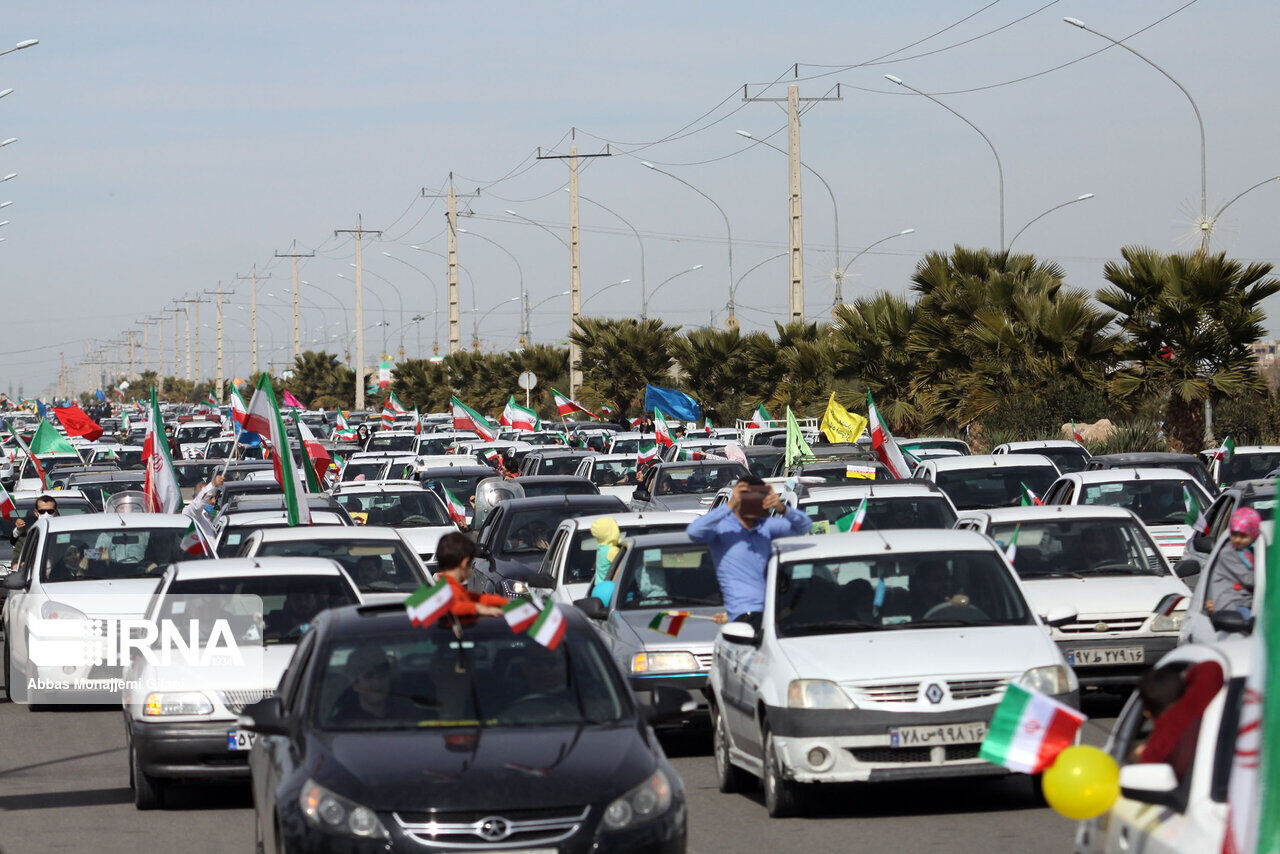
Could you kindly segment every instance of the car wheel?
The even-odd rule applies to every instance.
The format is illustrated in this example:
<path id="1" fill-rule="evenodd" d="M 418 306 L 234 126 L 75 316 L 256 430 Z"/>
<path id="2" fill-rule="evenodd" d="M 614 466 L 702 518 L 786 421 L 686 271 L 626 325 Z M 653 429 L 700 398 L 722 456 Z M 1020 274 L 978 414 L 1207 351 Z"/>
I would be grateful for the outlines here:
<path id="1" fill-rule="evenodd" d="M 749 790 L 754 780 L 751 775 L 731 763 L 729 755 L 730 745 L 724 715 L 718 704 L 712 706 L 713 746 L 718 788 L 721 793 L 740 793 Z"/>
<path id="2" fill-rule="evenodd" d="M 763 784 L 765 805 L 770 818 L 783 818 L 799 815 L 801 803 L 800 784 L 784 779 L 782 775 L 782 768 L 777 746 L 770 731 L 766 727 L 764 735 L 764 754 L 763 761 L 764 769 Z"/>
<path id="3" fill-rule="evenodd" d="M 12 689 L 10 656 L 7 642 L 6 645 L 2 667 L 5 699 L 10 702 L 14 702 L 14 693 Z M 9 636 L 6 629 L 5 634 L 6 640 Z"/>
<path id="4" fill-rule="evenodd" d="M 140 810 L 163 809 L 166 791 L 166 784 L 156 778 L 150 776 L 143 772 L 136 750 L 130 745 L 130 751 L 131 778 L 135 807 Z"/>

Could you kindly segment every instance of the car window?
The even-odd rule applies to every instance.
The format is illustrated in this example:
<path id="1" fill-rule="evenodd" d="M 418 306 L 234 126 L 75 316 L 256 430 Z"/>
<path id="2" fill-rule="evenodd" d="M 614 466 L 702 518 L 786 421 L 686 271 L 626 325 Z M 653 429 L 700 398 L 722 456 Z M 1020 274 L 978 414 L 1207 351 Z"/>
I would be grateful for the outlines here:
<path id="1" fill-rule="evenodd" d="M 289 556 L 326 558 L 338 561 L 362 593 L 411 592 L 427 580 L 416 558 L 402 542 L 390 540 L 364 540 L 353 537 L 345 540 L 323 540 L 313 541 L 287 540 L 262 542 L 257 550 L 256 556 Z"/>
<path id="2" fill-rule="evenodd" d="M 336 574 L 324 575 L 270 575 L 178 580 L 169 587 L 166 606 L 179 607 L 192 596 L 213 601 L 236 601 L 233 597 L 255 596 L 262 602 L 262 635 L 264 644 L 292 643 L 301 639 L 317 615 L 324 610 L 356 603 L 357 599 L 346 580 Z M 162 616 L 168 616 L 162 606 Z"/>
<path id="3" fill-rule="evenodd" d="M 290 714 L 296 714 L 298 710 L 295 704 L 300 694 L 298 688 L 303 675 L 309 666 L 311 655 L 315 647 L 315 634 L 307 631 L 299 643 L 285 671 L 282 675 L 277 691 L 283 708 Z"/>
<path id="4" fill-rule="evenodd" d="M 1033 452 L 1051 460 L 1062 474 L 1083 471 L 1090 456 L 1083 448 L 1062 448 L 1055 447 L 1038 449 Z"/>
<path id="5" fill-rule="evenodd" d="M 1220 535 L 1226 531 L 1229 525 L 1229 521 L 1236 505 L 1237 496 L 1233 494 L 1228 494 L 1220 497 L 1215 503 L 1211 511 L 1208 532 L 1213 542 L 1216 542 Z"/>
<path id="6" fill-rule="evenodd" d="M 41 570 L 41 581 L 48 583 L 57 583 L 89 580 L 154 577 L 158 580 L 170 563 L 193 558 L 181 546 L 186 531 L 176 528 L 126 528 L 57 532 L 50 535 Z"/>
<path id="7" fill-rule="evenodd" d="M 1080 504 L 1123 507 L 1130 510 L 1148 525 L 1191 524 L 1184 496 L 1189 496 L 1196 513 L 1204 509 L 1209 502 L 1189 477 L 1185 480 L 1138 480 L 1088 484 L 1083 486 Z"/>
<path id="8" fill-rule="evenodd" d="M 1264 478 L 1273 471 L 1280 467 L 1280 452 L 1237 452 L 1230 459 L 1222 460 L 1219 464 L 1218 478 L 1220 483 L 1228 484 L 1243 480 Z"/>
<path id="9" fill-rule="evenodd" d="M 985 509 L 1017 505 L 1021 502 L 1024 485 L 1040 496 L 1058 477 L 1056 470 L 1049 465 L 1029 466 L 987 466 L 976 468 L 938 471 L 936 482 L 947 494 L 957 509 Z"/>
<path id="10" fill-rule="evenodd" d="M 509 518 L 501 544 L 495 551 L 500 554 L 541 554 L 549 548 L 550 540 L 558 525 L 568 516 L 576 511 L 570 507 L 559 506 L 546 508 L 515 511 L 508 512 Z"/>
<path id="11" fill-rule="evenodd" d="M 473 507 L 476 488 L 481 480 L 492 476 L 492 473 L 482 475 L 460 476 L 434 476 L 425 483 L 426 487 L 436 492 L 443 500 L 445 496 L 442 490 L 447 490 L 467 507 Z"/>
<path id="12" fill-rule="evenodd" d="M 356 482 L 382 479 L 383 473 L 387 466 L 387 460 L 375 460 L 373 461 L 366 461 L 348 462 L 343 468 L 340 479 L 344 482 Z"/>
<path id="13" fill-rule="evenodd" d="M 625 610 L 677 607 L 721 606 L 723 602 L 715 571 L 714 563 L 706 546 L 699 544 L 679 544 L 659 547 L 629 549 L 629 558 L 619 583 L 618 609 Z"/>
<path id="14" fill-rule="evenodd" d="M 633 459 L 630 460 L 606 461 L 596 461 L 592 466 L 589 479 L 599 486 L 632 485 L 637 483 L 638 467 L 638 462 Z"/>
<path id="15" fill-rule="evenodd" d="M 987 533 L 1006 550 L 1016 540 L 1013 564 L 1020 577 L 1027 580 L 1052 577 L 1143 575 L 1167 575 L 1167 570 L 1158 550 L 1141 525 L 1131 519 L 1077 519 L 1047 522 L 1040 521 L 993 524 Z"/>
<path id="16" fill-rule="evenodd" d="M 956 516 L 947 501 L 940 496 L 923 496 L 919 497 L 877 497 L 868 499 L 865 518 L 861 527 L 865 529 L 883 529 L 950 528 L 956 523 Z M 815 532 L 836 531 L 840 520 L 857 512 L 862 501 L 861 497 L 837 500 L 817 500 L 802 504 L 799 509 L 815 523 Z"/>
<path id="17" fill-rule="evenodd" d="M 29 573 L 34 561 L 41 539 L 41 532 L 37 530 L 32 530 L 24 538 L 22 551 L 17 562 L 13 567 L 16 570 L 20 570 Z"/>
<path id="18" fill-rule="evenodd" d="M 1261 495 L 1251 493 L 1243 495 L 1240 500 L 1240 505 L 1252 508 L 1257 511 L 1263 521 L 1270 522 L 1274 520 L 1277 501 L 1276 494 L 1274 493 Z"/>
<path id="19" fill-rule="evenodd" d="M 540 573 L 551 575 L 553 574 L 558 563 L 558 556 L 563 548 L 563 546 L 569 535 L 566 531 L 558 530 L 554 535 L 551 545 L 547 552 L 539 569 Z"/>
<path id="20" fill-rule="evenodd" d="M 523 484 L 525 496 L 530 498 L 551 495 L 576 495 L 599 494 L 599 490 L 592 483 L 585 481 L 559 481 L 544 483 L 527 483 Z"/>
<path id="21" fill-rule="evenodd" d="M 588 583 L 594 579 L 595 573 L 596 552 L 598 543 L 587 527 L 574 533 L 568 545 L 569 552 L 565 564 L 564 576 L 561 580 L 562 584 Z M 682 524 L 624 524 L 620 526 L 622 539 L 656 533 L 677 530 L 683 530 L 686 526 Z"/>
<path id="22" fill-rule="evenodd" d="M 366 451 L 398 451 L 413 452 L 417 443 L 417 437 L 413 435 L 401 436 L 390 436 L 378 434 L 374 434 L 369 440 L 365 447 Z"/>
<path id="23" fill-rule="evenodd" d="M 745 470 L 738 462 L 722 465 L 682 466 L 669 466 L 664 468 L 658 476 L 655 495 L 679 495 L 713 493 L 724 487 L 735 483 Z"/>
<path id="24" fill-rule="evenodd" d="M 350 514 L 363 514 L 365 524 L 372 526 L 386 526 L 398 528 L 433 527 L 449 525 L 445 508 L 434 494 L 422 489 L 388 492 L 366 493 L 339 493 L 333 497 Z"/>

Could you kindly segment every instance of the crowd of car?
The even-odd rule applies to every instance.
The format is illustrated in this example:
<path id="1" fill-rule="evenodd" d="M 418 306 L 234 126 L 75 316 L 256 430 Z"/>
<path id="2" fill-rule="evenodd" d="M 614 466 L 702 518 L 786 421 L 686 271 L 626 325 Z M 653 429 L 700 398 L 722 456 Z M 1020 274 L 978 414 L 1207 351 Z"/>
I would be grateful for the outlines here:
<path id="1" fill-rule="evenodd" d="M 504 432 L 493 442 L 454 428 L 447 414 L 380 426 L 372 414 L 350 413 L 349 422 L 372 428 L 365 444 L 328 438 L 336 413 L 297 413 L 323 440 L 334 463 L 325 492 L 308 496 L 312 526 L 291 529 L 270 461 L 211 419 L 166 406 L 174 423 L 175 465 L 185 500 L 217 474 L 225 476 L 212 523 L 214 560 L 191 560 L 183 545 L 188 517 L 125 511 L 142 484 L 141 436 L 105 422 L 108 437 L 41 460 L 59 511 L 34 520 L 2 574 L 5 692 L 36 710 L 65 698 L 65 683 L 122 706 L 129 779 L 138 809 L 162 807 L 172 787 L 211 780 L 252 780 L 258 850 L 683 850 L 687 821 L 682 785 L 654 732 L 670 728 L 706 735 L 722 793 L 761 786 L 770 816 L 802 813 L 812 785 L 1006 774 L 977 753 L 1006 685 L 1017 684 L 1075 706 L 1090 692 L 1127 693 L 1144 670 L 1161 661 L 1221 660 L 1229 675 L 1223 695 L 1200 725 L 1204 763 L 1170 792 L 1130 787 L 1105 820 L 1081 823 L 1078 851 L 1108 851 L 1145 833 L 1156 850 L 1184 850 L 1135 818 L 1144 800 L 1176 811 L 1207 840 L 1222 823 L 1222 758 L 1249 667 L 1245 623 L 1205 612 L 1204 593 L 1235 509 L 1252 506 L 1264 518 L 1259 554 L 1271 537 L 1280 447 L 1237 447 L 1233 455 L 1123 454 L 1092 456 L 1076 441 L 1017 442 L 977 455 L 959 438 L 901 440 L 916 462 L 910 478 L 896 481 L 865 443 L 813 444 L 814 457 L 785 468 L 783 429 L 691 430 L 649 465 L 637 458 L 654 437 L 599 423 L 564 423 L 564 431 Z M 250 661 L 217 684 L 143 660 L 46 669 L 33 652 L 32 632 L 52 621 L 190 615 L 200 600 L 259 602 L 257 614 L 226 613 L 252 651 Z M 716 621 L 723 607 L 711 554 L 684 532 L 690 520 L 727 501 L 733 484 L 747 472 L 762 477 L 813 523 L 813 533 L 774 542 L 762 625 Z M 471 589 L 562 609 L 567 627 L 563 643 L 549 650 L 495 618 L 462 629 L 412 626 L 401 603 L 435 578 L 437 543 L 458 529 L 475 538 Z M 30 462 L 7 443 L 2 479 L 23 517 L 45 491 Z M 1123 764 L 1145 725 L 1140 702 L 1130 699 L 1106 748 Z M 597 576 L 600 522 L 616 525 L 618 548 L 602 583 Z M 167 680 L 182 687 L 168 692 L 119 687 Z"/>

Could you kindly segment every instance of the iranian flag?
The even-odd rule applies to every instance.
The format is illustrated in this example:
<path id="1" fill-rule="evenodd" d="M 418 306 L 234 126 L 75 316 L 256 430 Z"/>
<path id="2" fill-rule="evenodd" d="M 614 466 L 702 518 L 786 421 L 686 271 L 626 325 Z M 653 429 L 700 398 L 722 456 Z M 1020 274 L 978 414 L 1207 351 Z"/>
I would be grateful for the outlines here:
<path id="1" fill-rule="evenodd" d="M 42 488 L 47 490 L 49 487 L 47 476 L 42 465 L 31 449 L 9 422 L 5 420 L 4 425 L 5 429 L 11 434 L 16 444 L 27 456 L 30 460 L 34 469 L 42 484 Z"/>
<path id="2" fill-rule="evenodd" d="M 443 579 L 434 585 L 422 585 L 404 601 L 404 606 L 412 624 L 420 627 L 432 625 L 448 612 L 454 598 L 452 588 L 447 579 Z"/>
<path id="3" fill-rule="evenodd" d="M 678 636 L 684 622 L 689 616 L 689 611 L 661 611 L 648 624 L 648 629 L 675 637 Z"/>
<path id="4" fill-rule="evenodd" d="M 655 431 L 655 436 L 657 444 L 663 447 L 672 447 L 674 444 L 669 428 L 660 410 L 654 409 Z"/>
<path id="5" fill-rule="evenodd" d="M 213 552 L 209 544 L 213 541 L 213 531 L 202 511 L 192 502 L 183 509 L 182 513 L 189 518 L 190 522 L 179 544 L 180 549 L 185 553 L 194 557 L 212 556 Z"/>
<path id="6" fill-rule="evenodd" d="M 297 424 L 303 447 L 305 457 L 310 461 L 310 465 L 305 467 L 304 472 L 307 485 L 307 491 L 311 493 L 319 493 L 323 491 L 323 479 L 332 461 L 331 455 L 317 439 L 307 424 L 299 419 Z"/>
<path id="7" fill-rule="evenodd" d="M 216 396 L 210 391 L 207 396 L 206 401 L 210 408 L 215 410 L 219 408 L 220 404 Z"/>
<path id="8" fill-rule="evenodd" d="M 1020 483 L 1022 491 L 1020 499 L 1020 506 L 1043 506 L 1043 501 L 1024 483 Z"/>
<path id="9" fill-rule="evenodd" d="M 467 406 L 456 397 L 451 397 L 453 425 L 456 430 L 469 430 L 474 432 L 485 441 L 497 441 L 497 433 L 487 419 L 477 411 Z"/>
<path id="10" fill-rule="evenodd" d="M 764 405 L 760 404 L 754 412 L 748 422 L 748 428 L 763 428 L 765 424 L 773 420 Z"/>
<path id="11" fill-rule="evenodd" d="M 1184 484 L 1182 497 L 1185 511 L 1184 524 L 1191 526 L 1196 534 L 1203 534 L 1208 532 L 1208 521 L 1202 512 L 1198 503 L 1188 487 Z"/>
<path id="12" fill-rule="evenodd" d="M 12 521 L 16 511 L 16 506 L 7 490 L 0 483 L 0 517 L 7 521 Z"/>
<path id="13" fill-rule="evenodd" d="M 1087 718 L 1082 713 L 1045 695 L 1010 683 L 1004 697 L 994 713 L 988 733 L 981 745 L 979 758 L 1019 773 L 1037 774 L 1049 767 L 1060 752 L 1073 744 L 1076 733 Z"/>
<path id="14" fill-rule="evenodd" d="M 335 427 L 332 435 L 335 440 L 350 441 L 354 441 L 358 438 L 357 431 L 350 427 L 345 412 L 339 411 L 336 418 Z"/>
<path id="15" fill-rule="evenodd" d="M 446 487 L 442 487 L 449 516 L 451 521 L 460 526 L 467 525 L 466 506 L 459 500 L 457 496 Z"/>
<path id="16" fill-rule="evenodd" d="M 566 629 L 566 621 L 558 606 L 550 602 L 526 632 L 533 640 L 549 649 L 554 650 L 562 640 Z"/>
<path id="17" fill-rule="evenodd" d="M 395 411 L 391 406 L 389 397 L 384 403 L 381 413 L 381 420 L 383 429 L 390 429 L 393 425 L 395 418 Z"/>
<path id="18" fill-rule="evenodd" d="M 637 463 L 639 467 L 644 467 L 652 464 L 656 462 L 658 458 L 657 444 L 650 444 L 638 449 L 637 458 Z"/>
<path id="19" fill-rule="evenodd" d="M 389 392 L 387 399 L 387 403 L 395 413 L 400 414 L 407 412 L 405 407 L 395 394 L 394 392 Z"/>
<path id="20" fill-rule="evenodd" d="M 1083 435 L 1078 430 L 1074 421 L 1071 422 L 1073 440 L 1079 443 L 1083 443 L 1084 439 Z"/>
<path id="21" fill-rule="evenodd" d="M 536 622 L 540 614 L 539 610 L 528 597 L 521 597 L 510 602 L 503 607 L 503 616 L 514 634 L 525 631 Z"/>
<path id="22" fill-rule="evenodd" d="M 714 430 L 712 421 L 709 417 L 705 419 L 705 424 L 704 431 L 706 436 L 710 437 Z"/>
<path id="23" fill-rule="evenodd" d="M 557 414 L 562 417 L 578 412 L 583 413 L 594 419 L 595 415 L 591 411 L 583 407 L 567 396 L 552 388 L 551 390 L 557 410 Z"/>
<path id="24" fill-rule="evenodd" d="M 869 391 L 868 394 L 869 429 L 872 440 L 873 449 L 878 460 L 884 464 L 896 479 L 907 479 L 910 475 L 908 465 L 894 438 L 882 418 Z"/>
<path id="25" fill-rule="evenodd" d="M 517 430 L 536 430 L 541 429 L 540 419 L 535 411 L 519 405 L 512 395 L 504 408 L 502 423 Z"/>
<path id="26" fill-rule="evenodd" d="M 145 484 L 146 502 L 149 512 L 166 513 L 177 513 L 181 504 L 181 492 L 170 455 L 156 390 L 154 385 L 151 390 L 151 411 L 147 421 L 145 438 L 143 442 L 142 459 L 145 470 Z"/>
<path id="27" fill-rule="evenodd" d="M 412 413 L 414 428 L 413 426 L 414 435 L 421 435 L 422 429 L 422 425 L 420 415 L 417 407 L 416 406 Z"/>
<path id="28" fill-rule="evenodd" d="M 1016 525 L 1008 546 L 1005 552 L 1005 557 L 1010 564 L 1013 564 L 1016 558 L 1017 548 L 1017 542 L 1020 530 L 1020 525 Z"/>
<path id="29" fill-rule="evenodd" d="M 836 528 L 842 532 L 856 532 L 861 529 L 865 521 L 866 514 L 868 503 L 868 498 L 864 496 L 860 502 L 856 510 L 836 520 L 835 523 Z"/>
<path id="30" fill-rule="evenodd" d="M 233 387 L 230 398 L 232 420 L 243 428 L 245 424 L 247 416 L 247 406 L 238 388 Z"/>
<path id="31" fill-rule="evenodd" d="M 1221 447 L 1215 451 L 1213 461 L 1230 461 L 1234 456 L 1236 446 L 1233 439 L 1227 435 Z"/>
<path id="32" fill-rule="evenodd" d="M 243 426 L 245 430 L 261 435 L 269 447 L 276 480 L 281 486 L 285 496 L 286 514 L 289 526 L 311 525 L 310 511 L 306 501 L 302 477 L 295 467 L 289 446 L 287 435 L 268 376 L 263 374 L 247 409 Z"/>

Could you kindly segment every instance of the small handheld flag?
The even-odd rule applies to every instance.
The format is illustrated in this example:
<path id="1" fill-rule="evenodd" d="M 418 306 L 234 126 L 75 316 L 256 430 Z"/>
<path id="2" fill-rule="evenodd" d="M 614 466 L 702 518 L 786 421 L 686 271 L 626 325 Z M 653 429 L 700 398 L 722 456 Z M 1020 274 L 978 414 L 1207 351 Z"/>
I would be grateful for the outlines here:
<path id="1" fill-rule="evenodd" d="M 685 611 L 663 611 L 656 614 L 647 627 L 651 630 L 674 637 L 678 636 L 685 620 L 691 615 Z"/>
<path id="2" fill-rule="evenodd" d="M 562 640 L 566 630 L 566 621 L 564 616 L 557 605 L 551 603 L 542 612 L 526 632 L 533 640 L 549 649 L 554 650 Z"/>
<path id="3" fill-rule="evenodd" d="M 864 524 L 868 505 L 868 497 L 863 496 L 857 508 L 852 512 L 836 520 L 834 524 L 837 529 L 842 532 L 858 532 Z"/>
<path id="4" fill-rule="evenodd" d="M 514 634 L 524 632 L 536 622 L 541 612 L 528 597 L 520 597 L 510 602 L 503 607 L 503 616 Z"/>
<path id="5" fill-rule="evenodd" d="M 1208 522 L 1188 487 L 1183 485 L 1183 500 L 1185 512 L 1184 519 L 1184 524 L 1192 527 L 1196 534 L 1206 533 L 1208 529 Z"/>
<path id="6" fill-rule="evenodd" d="M 1035 774 L 1044 771 L 1064 749 L 1072 745 L 1077 731 L 1087 718 L 1080 712 L 1045 695 L 1010 683 L 994 714 L 989 730 L 979 749 L 979 758 L 1019 773 Z"/>
<path id="7" fill-rule="evenodd" d="M 453 592 L 449 580 L 445 579 L 433 585 L 423 585 L 405 600 L 405 609 L 412 623 L 416 626 L 430 626 L 447 613 L 453 601 Z"/>
<path id="8" fill-rule="evenodd" d="M 1020 506 L 1043 506 L 1043 501 L 1024 483 L 1020 484 L 1022 491 L 1020 501 Z"/>
<path id="9" fill-rule="evenodd" d="M 1017 542 L 1020 529 L 1020 524 L 1015 529 L 1005 553 L 1007 561 L 1012 564 L 1015 560 L 1017 551 Z"/>

